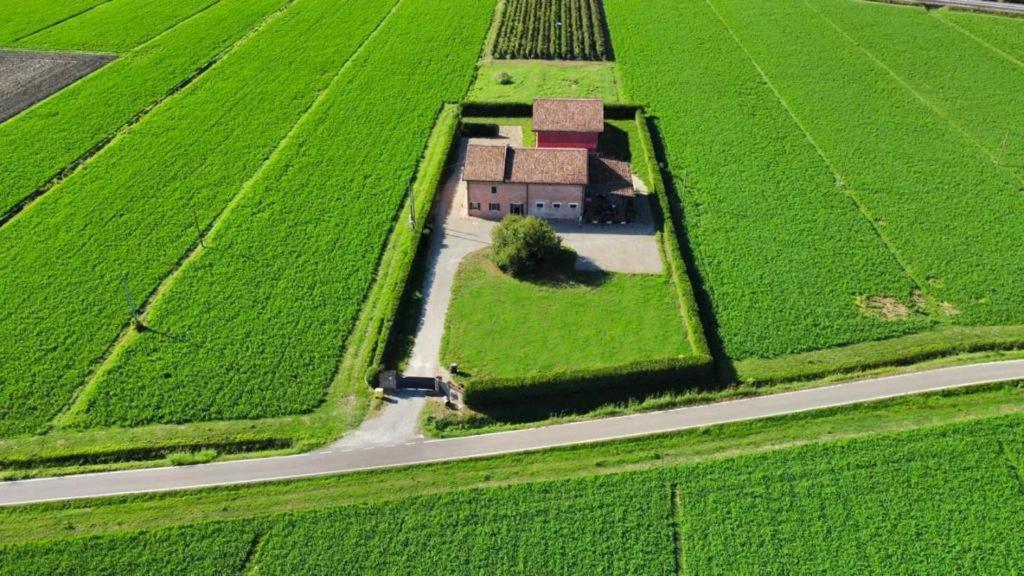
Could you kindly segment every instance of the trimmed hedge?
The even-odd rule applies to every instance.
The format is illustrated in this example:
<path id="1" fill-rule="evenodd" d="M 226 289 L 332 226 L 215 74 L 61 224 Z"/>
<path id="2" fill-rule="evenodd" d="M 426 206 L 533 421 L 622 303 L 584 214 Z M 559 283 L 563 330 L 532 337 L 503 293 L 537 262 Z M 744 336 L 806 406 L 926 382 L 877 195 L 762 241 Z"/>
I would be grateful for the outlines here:
<path id="1" fill-rule="evenodd" d="M 530 117 L 532 113 L 532 103 L 480 102 L 467 102 L 462 105 L 462 114 L 467 117 Z M 637 114 L 643 112 L 639 106 L 632 104 L 609 104 L 605 103 L 605 118 L 611 120 L 627 120 L 636 118 Z"/>
<path id="2" fill-rule="evenodd" d="M 531 377 L 499 377 L 474 379 L 465 385 L 464 396 L 466 404 L 475 409 L 494 407 L 530 398 L 581 393 L 592 394 L 627 391 L 632 394 L 643 395 L 674 389 L 690 387 L 711 381 L 714 372 L 708 358 L 697 356 L 650 360 L 606 368 L 548 374 Z"/>
<path id="3" fill-rule="evenodd" d="M 619 106 L 619 112 L 629 109 L 638 126 L 639 135 L 649 172 L 645 181 L 658 202 L 655 217 L 661 219 L 661 229 L 658 235 L 659 247 L 675 288 L 685 332 L 692 351 L 690 356 L 645 361 L 599 369 L 582 370 L 529 377 L 480 377 L 464 383 L 466 404 L 476 409 L 512 402 L 520 402 L 525 398 L 581 393 L 592 394 L 627 390 L 638 395 L 703 386 L 714 383 L 713 359 L 702 326 L 697 303 L 682 254 L 676 224 L 682 220 L 678 204 L 670 199 L 662 177 L 646 115 L 636 106 Z M 463 106 L 463 113 L 472 110 L 473 115 L 513 115 L 525 105 L 473 105 Z"/>

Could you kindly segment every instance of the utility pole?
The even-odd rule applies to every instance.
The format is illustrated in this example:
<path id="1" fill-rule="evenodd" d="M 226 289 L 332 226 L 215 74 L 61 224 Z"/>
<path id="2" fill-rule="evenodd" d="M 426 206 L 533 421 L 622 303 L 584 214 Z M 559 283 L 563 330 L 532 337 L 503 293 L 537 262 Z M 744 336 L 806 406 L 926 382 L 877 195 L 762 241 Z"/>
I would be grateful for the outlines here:
<path id="1" fill-rule="evenodd" d="M 137 327 L 142 327 L 142 322 L 139 316 L 137 307 L 133 296 L 129 287 L 127 274 L 123 273 L 121 277 L 122 285 L 125 293 L 125 297 L 133 320 Z"/>
<path id="2" fill-rule="evenodd" d="M 199 224 L 198 214 L 197 210 L 193 207 L 194 224 L 197 232 L 197 236 L 200 246 L 205 249 L 206 248 L 202 230 Z"/>

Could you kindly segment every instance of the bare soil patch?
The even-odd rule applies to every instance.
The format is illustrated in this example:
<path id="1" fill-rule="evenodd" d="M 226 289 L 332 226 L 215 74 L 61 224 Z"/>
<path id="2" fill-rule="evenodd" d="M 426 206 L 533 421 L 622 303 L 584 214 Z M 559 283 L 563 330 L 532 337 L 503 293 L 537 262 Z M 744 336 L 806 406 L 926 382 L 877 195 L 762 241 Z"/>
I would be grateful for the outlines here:
<path id="1" fill-rule="evenodd" d="M 0 50 L 0 122 L 4 122 L 30 106 L 56 92 L 116 58 L 111 55 Z"/>
<path id="2" fill-rule="evenodd" d="M 906 320 L 910 317 L 912 313 L 909 307 L 895 298 L 887 296 L 871 295 L 872 296 L 859 297 L 856 302 L 858 307 L 863 314 L 883 320 L 890 321 Z"/>

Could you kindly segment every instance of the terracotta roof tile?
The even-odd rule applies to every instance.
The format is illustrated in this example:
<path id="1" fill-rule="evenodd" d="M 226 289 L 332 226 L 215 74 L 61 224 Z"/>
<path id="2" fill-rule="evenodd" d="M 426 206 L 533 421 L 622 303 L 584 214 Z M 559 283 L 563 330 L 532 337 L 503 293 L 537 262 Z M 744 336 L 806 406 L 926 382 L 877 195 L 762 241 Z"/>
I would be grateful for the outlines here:
<path id="1" fill-rule="evenodd" d="M 588 181 L 588 154 L 585 149 L 533 148 L 511 148 L 507 173 L 507 181 L 518 183 L 571 184 L 586 185 Z"/>
<path id="2" fill-rule="evenodd" d="M 463 176 L 466 181 L 484 181 L 501 182 L 505 179 L 506 166 L 507 146 L 499 145 L 472 144 L 468 146 Z"/>
<path id="3" fill-rule="evenodd" d="M 604 109 L 603 102 L 598 99 L 539 99 L 534 102 L 533 109 L 532 130 L 537 131 L 574 132 L 604 132 Z"/>

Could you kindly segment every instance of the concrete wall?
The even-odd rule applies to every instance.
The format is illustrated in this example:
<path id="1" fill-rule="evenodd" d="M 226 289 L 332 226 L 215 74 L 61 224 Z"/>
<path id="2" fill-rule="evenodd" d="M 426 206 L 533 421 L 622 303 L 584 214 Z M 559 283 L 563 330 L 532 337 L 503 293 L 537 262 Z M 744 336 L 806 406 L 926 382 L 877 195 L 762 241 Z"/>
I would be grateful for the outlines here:
<path id="1" fill-rule="evenodd" d="M 582 215 L 584 190 L 582 185 L 521 184 L 494 182 L 467 182 L 467 203 L 469 216 L 498 220 L 511 213 L 512 204 L 519 204 L 523 206 L 524 214 L 553 219 L 577 220 Z M 491 210 L 491 204 L 497 204 L 497 210 Z"/>
<path id="2" fill-rule="evenodd" d="M 596 152 L 598 148 L 599 133 L 547 132 L 537 132 L 537 148 L 584 148 L 591 152 Z"/>

